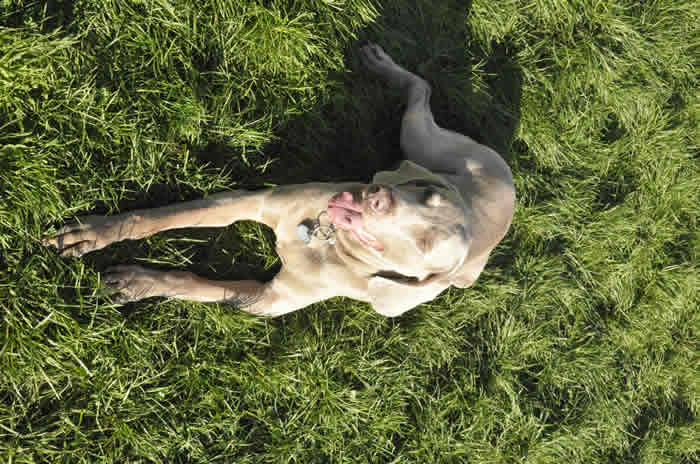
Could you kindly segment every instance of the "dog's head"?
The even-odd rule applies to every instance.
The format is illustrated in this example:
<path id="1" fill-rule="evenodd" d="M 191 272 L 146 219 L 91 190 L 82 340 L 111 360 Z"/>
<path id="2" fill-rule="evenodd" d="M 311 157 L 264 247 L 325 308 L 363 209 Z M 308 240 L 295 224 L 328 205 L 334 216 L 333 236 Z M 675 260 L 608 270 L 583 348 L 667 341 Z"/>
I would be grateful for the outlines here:
<path id="1" fill-rule="evenodd" d="M 457 189 L 441 177 L 409 161 L 403 161 L 397 170 L 380 172 L 375 175 L 372 183 L 355 191 L 338 193 L 329 202 L 328 213 L 336 227 L 342 247 L 356 259 L 370 266 L 374 272 L 369 281 L 369 295 L 374 308 L 382 314 L 394 316 L 434 297 L 450 284 L 453 277 L 461 268 L 468 254 L 471 241 L 471 213 Z"/>

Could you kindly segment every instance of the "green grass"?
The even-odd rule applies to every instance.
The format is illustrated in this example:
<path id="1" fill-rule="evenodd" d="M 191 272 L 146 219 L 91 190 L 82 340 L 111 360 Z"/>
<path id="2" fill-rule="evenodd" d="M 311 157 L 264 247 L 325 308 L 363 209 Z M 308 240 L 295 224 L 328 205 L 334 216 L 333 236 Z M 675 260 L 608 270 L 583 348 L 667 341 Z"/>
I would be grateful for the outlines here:
<path id="1" fill-rule="evenodd" d="M 698 52 L 700 12 L 691 0 L 624 1 L 504 0 L 445 1 L 421 0 L 311 0 L 264 1 L 107 0 L 0 1 L 0 462 L 443 463 L 691 463 L 700 460 L 699 292 L 700 284 L 700 200 Z M 230 307 L 153 299 L 121 308 L 111 306 L 101 291 L 98 271 L 114 263 L 143 262 L 160 268 L 183 268 L 216 278 L 269 277 L 279 265 L 269 229 L 245 222 L 225 229 L 166 232 L 143 241 L 118 244 L 81 259 L 62 260 L 38 240 L 72 217 L 93 212 L 108 214 L 206 196 L 220 190 L 319 180 L 367 179 L 399 158 L 400 97 L 361 69 L 355 51 L 363 40 L 374 40 L 410 69 L 418 70 L 434 84 L 433 104 L 438 122 L 500 150 L 513 168 L 519 198 L 513 225 L 477 284 L 468 290 L 452 290 L 396 320 L 385 319 L 363 304 L 339 297 L 276 320 L 252 318 Z"/>

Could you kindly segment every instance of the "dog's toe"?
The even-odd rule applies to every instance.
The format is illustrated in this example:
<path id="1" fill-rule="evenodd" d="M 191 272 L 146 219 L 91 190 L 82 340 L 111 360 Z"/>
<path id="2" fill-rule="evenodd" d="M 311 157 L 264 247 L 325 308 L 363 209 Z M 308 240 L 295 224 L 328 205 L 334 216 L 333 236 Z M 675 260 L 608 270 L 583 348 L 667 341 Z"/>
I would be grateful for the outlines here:
<path id="1" fill-rule="evenodd" d="M 373 43 L 369 43 L 360 49 L 360 57 L 363 64 L 371 71 L 380 75 L 384 75 L 391 71 L 395 64 L 389 55 L 378 45 Z"/>

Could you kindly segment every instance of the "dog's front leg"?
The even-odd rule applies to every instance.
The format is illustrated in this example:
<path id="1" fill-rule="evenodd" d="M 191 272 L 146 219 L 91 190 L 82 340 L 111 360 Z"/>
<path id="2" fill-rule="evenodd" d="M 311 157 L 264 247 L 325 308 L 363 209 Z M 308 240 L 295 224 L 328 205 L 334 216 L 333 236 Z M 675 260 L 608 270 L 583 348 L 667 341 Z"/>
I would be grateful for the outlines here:
<path id="1" fill-rule="evenodd" d="M 203 278 L 189 272 L 175 271 L 166 272 L 147 269 L 140 266 L 116 266 L 105 271 L 103 279 L 113 294 L 112 300 L 119 304 L 156 296 L 202 302 L 215 302 L 231 304 L 251 314 L 265 316 L 277 316 L 294 311 L 322 299 L 318 296 L 300 291 L 296 282 L 297 278 L 290 273 L 282 272 L 272 281 L 265 283 L 252 280 L 234 281 L 216 281 Z"/>
<path id="2" fill-rule="evenodd" d="M 174 204 L 159 208 L 137 210 L 128 213 L 111 216 L 99 216 L 95 215 L 79 218 L 77 222 L 63 227 L 57 235 L 44 238 L 43 244 L 57 248 L 61 256 L 80 256 L 102 248 L 112 243 L 129 239 L 140 239 L 164 230 L 193 227 L 220 227 L 228 225 L 238 220 L 252 220 L 269 223 L 274 223 L 278 214 L 275 209 L 265 209 L 265 201 L 272 191 L 268 189 L 256 192 L 234 191 L 216 194 L 206 199 Z"/>

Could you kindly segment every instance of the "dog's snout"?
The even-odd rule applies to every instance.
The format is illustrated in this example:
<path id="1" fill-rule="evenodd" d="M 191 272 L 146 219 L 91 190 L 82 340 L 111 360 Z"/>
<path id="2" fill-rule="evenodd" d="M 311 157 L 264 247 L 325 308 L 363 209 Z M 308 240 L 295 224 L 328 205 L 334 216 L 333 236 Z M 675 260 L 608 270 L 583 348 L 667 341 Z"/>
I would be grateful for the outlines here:
<path id="1" fill-rule="evenodd" d="M 385 213 L 390 210 L 392 203 L 392 199 L 391 192 L 386 188 L 380 185 L 372 184 L 366 190 L 366 199 L 372 211 L 376 213 Z"/>

